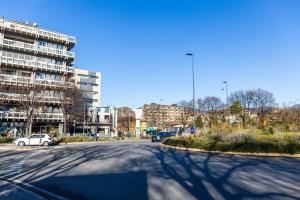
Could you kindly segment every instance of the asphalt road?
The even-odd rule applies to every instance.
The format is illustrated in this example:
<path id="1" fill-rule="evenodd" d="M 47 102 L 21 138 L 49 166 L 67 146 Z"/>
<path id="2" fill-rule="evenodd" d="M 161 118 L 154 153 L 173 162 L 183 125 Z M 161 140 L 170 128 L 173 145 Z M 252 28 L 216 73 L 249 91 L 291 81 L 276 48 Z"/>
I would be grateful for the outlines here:
<path id="1" fill-rule="evenodd" d="M 152 199 L 158 200 L 168 199 L 172 200 L 181 199 L 187 200 L 196 199 L 300 199 L 300 159 L 290 158 L 262 158 L 221 155 L 215 155 L 204 153 L 192 153 L 163 149 L 159 145 L 148 142 L 117 142 L 113 143 L 103 143 L 57 146 L 41 150 L 25 151 L 0 151 L 0 199 L 78 199 L 82 200 L 89 199 L 102 199 L 106 200 L 113 199 L 135 200 Z"/>

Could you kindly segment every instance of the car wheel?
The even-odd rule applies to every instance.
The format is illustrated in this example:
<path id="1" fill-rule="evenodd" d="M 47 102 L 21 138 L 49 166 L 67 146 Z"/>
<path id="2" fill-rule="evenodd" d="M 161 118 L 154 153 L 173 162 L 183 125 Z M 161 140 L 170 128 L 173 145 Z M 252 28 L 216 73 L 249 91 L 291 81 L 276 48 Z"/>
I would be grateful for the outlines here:
<path id="1" fill-rule="evenodd" d="M 49 143 L 45 141 L 44 143 L 43 141 L 43 146 L 48 146 L 49 144 Z"/>
<path id="2" fill-rule="evenodd" d="M 21 141 L 19 143 L 18 141 L 18 146 L 25 146 L 25 142 Z"/>

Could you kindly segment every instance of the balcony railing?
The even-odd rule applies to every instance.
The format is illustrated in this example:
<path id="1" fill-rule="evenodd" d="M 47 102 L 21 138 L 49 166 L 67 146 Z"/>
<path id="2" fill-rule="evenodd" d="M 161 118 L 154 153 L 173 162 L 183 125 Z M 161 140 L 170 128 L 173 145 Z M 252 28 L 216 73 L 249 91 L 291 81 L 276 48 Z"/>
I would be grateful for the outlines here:
<path id="1" fill-rule="evenodd" d="M 5 101 L 28 101 L 31 99 L 27 97 L 29 96 L 28 95 L 20 94 L 4 93 L 0 93 L 0 100 Z M 34 101 L 46 103 L 58 104 L 62 103 L 61 100 L 61 98 L 57 96 L 44 96 L 38 95 L 34 97 Z"/>
<path id="2" fill-rule="evenodd" d="M 36 61 L 29 60 L 17 58 L 14 58 L 13 55 L 5 55 L 7 56 L 2 55 L 1 57 L 0 55 L 0 63 L 8 65 L 10 65 L 18 67 L 24 67 L 36 69 L 37 68 L 42 69 L 46 71 L 50 70 L 51 71 L 56 71 L 64 73 L 66 72 L 69 73 L 73 73 L 73 67 L 69 67 L 67 66 L 49 63 Z"/>
<path id="3" fill-rule="evenodd" d="M 38 113 L 38 112 L 33 115 L 33 117 L 34 119 L 39 120 L 49 120 L 62 121 L 63 119 L 63 114 L 61 113 Z M 14 119 L 25 120 L 26 118 L 26 113 L 24 112 L 5 111 L 0 111 L 0 118 L 1 120 L 6 119 Z"/>
<path id="4" fill-rule="evenodd" d="M 25 33 L 23 34 L 44 38 L 51 40 L 58 41 L 65 43 L 75 44 L 76 42 L 76 38 L 68 35 L 51 31 L 50 31 L 33 26 L 10 20 L 4 19 L 5 18 L 0 18 L 0 27 L 1 29 L 10 30 L 16 32 Z"/>
<path id="5" fill-rule="evenodd" d="M 5 74 L 0 74 L 0 84 L 2 80 L 3 81 L 7 83 L 7 82 L 9 83 L 32 84 L 44 86 L 62 87 L 72 88 L 73 87 L 73 83 L 69 82 L 52 80 L 38 79 L 27 77 L 18 76 Z"/>
<path id="6" fill-rule="evenodd" d="M 74 52 L 66 51 L 54 48 L 41 46 L 27 43 L 11 40 L 7 39 L 3 39 L 3 41 L 0 40 L 0 46 L 3 46 L 8 48 L 19 49 L 23 51 L 32 52 L 38 52 L 38 53 L 50 55 L 59 57 L 71 59 L 75 59 L 75 54 Z"/>

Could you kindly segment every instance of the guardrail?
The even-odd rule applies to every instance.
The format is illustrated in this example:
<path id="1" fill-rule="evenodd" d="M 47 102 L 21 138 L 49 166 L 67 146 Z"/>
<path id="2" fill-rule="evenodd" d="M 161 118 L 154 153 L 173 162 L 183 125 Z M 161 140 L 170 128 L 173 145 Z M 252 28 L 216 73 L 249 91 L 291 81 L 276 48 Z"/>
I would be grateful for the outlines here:
<path id="1" fill-rule="evenodd" d="M 15 83 L 30 84 L 34 84 L 46 86 L 54 86 L 71 88 L 73 87 L 73 83 L 70 82 L 60 81 L 51 80 L 37 79 L 26 77 L 12 75 L 4 74 L 0 74 L 0 82 L 2 81 L 6 82 Z"/>
<path id="2" fill-rule="evenodd" d="M 0 28 L 6 30 L 23 33 L 29 35 L 31 35 L 44 38 L 51 40 L 64 42 L 65 43 L 69 43 L 74 44 L 76 43 L 76 39 L 75 37 L 60 33 L 46 30 L 47 29 L 42 29 L 38 27 L 33 26 L 28 24 L 24 24 L 19 22 L 14 21 L 5 19 L 4 18 L 0 18 Z"/>
<path id="3" fill-rule="evenodd" d="M 75 59 L 75 54 L 74 52 L 66 51 L 54 48 L 41 46 L 27 43 L 23 42 L 16 41 L 8 39 L 4 39 L 1 41 L 0 39 L 0 46 L 1 46 L 9 48 L 19 49 L 24 51 L 33 52 L 38 52 L 42 54 L 46 54 L 59 57 L 63 57 L 71 59 Z"/>
<path id="4" fill-rule="evenodd" d="M 38 112 L 33 115 L 33 117 L 34 119 L 39 120 L 53 120 L 62 121 L 63 119 L 63 114 L 61 113 L 38 113 Z M 27 117 L 25 112 L 21 112 L 7 111 L 0 111 L 0 119 L 21 119 L 25 120 Z"/>

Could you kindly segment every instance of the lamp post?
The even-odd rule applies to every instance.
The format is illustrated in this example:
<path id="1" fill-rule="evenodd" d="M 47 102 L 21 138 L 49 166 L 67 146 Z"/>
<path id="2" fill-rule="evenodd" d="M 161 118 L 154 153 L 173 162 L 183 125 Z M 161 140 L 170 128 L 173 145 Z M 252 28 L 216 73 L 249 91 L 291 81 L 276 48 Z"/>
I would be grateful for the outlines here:
<path id="1" fill-rule="evenodd" d="M 227 81 L 223 81 L 223 84 L 225 84 L 226 94 L 226 107 L 227 111 L 228 119 L 230 122 L 229 115 L 229 106 L 228 91 L 228 82 Z"/>
<path id="2" fill-rule="evenodd" d="M 187 53 L 184 55 L 189 56 L 192 58 L 192 74 L 193 90 L 193 124 L 194 134 L 196 133 L 195 120 L 195 82 L 194 67 L 194 54 L 192 53 Z"/>
<path id="3" fill-rule="evenodd" d="M 228 83 L 229 82 L 225 81 L 222 83 L 225 84 L 226 92 L 226 103 L 227 111 L 229 107 L 228 96 Z"/>
<path id="4" fill-rule="evenodd" d="M 161 127 L 161 129 L 163 129 L 164 117 L 163 111 L 164 112 L 163 110 L 162 112 L 162 101 L 165 100 L 161 98 L 160 100 L 159 111 L 159 116 L 160 114 L 159 118 Z"/>

